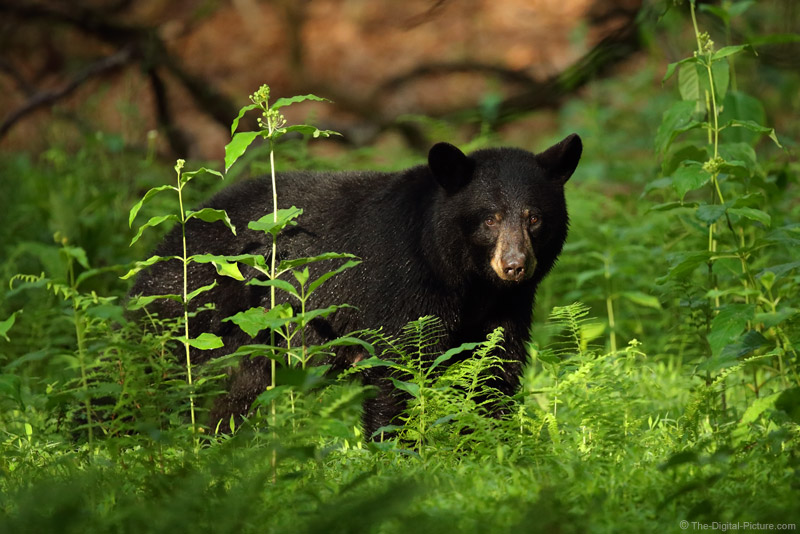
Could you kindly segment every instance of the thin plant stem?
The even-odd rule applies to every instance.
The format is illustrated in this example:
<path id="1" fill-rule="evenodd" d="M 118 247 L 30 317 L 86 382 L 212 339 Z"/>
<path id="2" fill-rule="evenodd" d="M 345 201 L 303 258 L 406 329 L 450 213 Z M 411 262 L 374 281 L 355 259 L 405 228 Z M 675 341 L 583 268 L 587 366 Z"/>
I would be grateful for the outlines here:
<path id="1" fill-rule="evenodd" d="M 198 440 L 195 409 L 195 402 L 193 388 L 192 367 L 190 354 L 189 333 L 188 294 L 188 262 L 186 231 L 186 217 L 183 204 L 182 195 L 181 171 L 182 165 L 179 161 L 178 167 L 176 165 L 178 185 L 177 189 L 178 193 L 181 220 L 182 248 L 183 286 L 182 301 L 184 316 L 184 342 L 186 362 L 187 380 L 190 390 L 189 394 L 190 408 L 190 416 L 193 439 L 196 450 L 199 444 Z"/>

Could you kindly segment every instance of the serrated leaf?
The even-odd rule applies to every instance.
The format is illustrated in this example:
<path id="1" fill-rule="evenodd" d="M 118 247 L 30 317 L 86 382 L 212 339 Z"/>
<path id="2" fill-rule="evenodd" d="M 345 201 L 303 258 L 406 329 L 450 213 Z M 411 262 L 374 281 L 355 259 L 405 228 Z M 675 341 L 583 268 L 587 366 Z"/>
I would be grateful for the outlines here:
<path id="1" fill-rule="evenodd" d="M 199 350 L 210 350 L 224 347 L 224 344 L 221 338 L 211 333 L 202 333 L 197 338 L 189 339 L 187 344 Z M 184 337 L 179 338 L 182 343 L 186 340 Z"/>
<path id="2" fill-rule="evenodd" d="M 225 172 L 227 172 L 230 168 L 241 156 L 250 145 L 260 134 L 260 132 L 240 132 L 234 134 L 232 140 L 225 147 Z"/>
<path id="3" fill-rule="evenodd" d="M 695 64 L 685 64 L 679 69 L 678 78 L 679 93 L 683 100 L 699 101 L 701 96 L 699 76 L 698 70 L 700 67 Z"/>
<path id="4" fill-rule="evenodd" d="M 276 110 L 289 105 L 300 102 L 309 100 L 323 102 L 332 102 L 328 99 L 311 94 L 307 94 L 305 95 L 296 95 L 292 97 L 286 97 L 277 99 L 275 103 L 269 108 L 272 110 Z"/>
<path id="5" fill-rule="evenodd" d="M 179 221 L 178 215 L 173 214 L 168 215 L 156 216 L 150 218 L 147 222 L 139 227 L 137 232 L 133 239 L 131 240 L 130 245 L 132 245 L 139 240 L 142 235 L 144 230 L 149 227 L 154 227 L 168 221 Z"/>
<path id="6" fill-rule="evenodd" d="M 727 207 L 723 204 L 704 204 L 699 206 L 695 213 L 696 217 L 703 222 L 707 224 L 712 224 L 725 214 Z"/>
<path id="7" fill-rule="evenodd" d="M 694 119 L 696 104 L 694 101 L 686 101 L 682 100 L 674 103 L 668 110 L 663 113 L 661 123 L 656 134 L 655 143 L 655 151 L 660 154 L 664 153 L 673 141 L 679 134 L 701 126 L 703 124 Z"/>
<path id="8" fill-rule="evenodd" d="M 132 227 L 132 223 L 144 203 L 154 196 L 158 193 L 165 190 L 172 190 L 177 192 L 177 188 L 175 186 L 167 185 L 156 187 L 149 190 L 145 193 L 144 197 L 137 202 L 130 210 L 129 215 L 129 227 Z"/>
<path id="9" fill-rule="evenodd" d="M 771 223 L 771 216 L 767 213 L 758 209 L 746 207 L 742 207 L 738 208 L 730 208 L 729 212 L 736 215 L 760 222 L 765 226 L 769 227 Z"/>
<path id="10" fill-rule="evenodd" d="M 678 261 L 675 265 L 670 268 L 667 278 L 682 278 L 692 273 L 699 265 L 704 265 L 708 262 L 711 255 L 709 252 L 695 252 L 692 253 L 677 255 Z"/>
<path id="11" fill-rule="evenodd" d="M 231 230 L 234 235 L 236 235 L 236 230 L 227 214 L 225 210 L 209 208 L 204 208 L 197 211 L 186 211 L 186 219 L 195 218 L 211 223 L 212 222 L 221 221 Z"/>
<path id="12" fill-rule="evenodd" d="M 754 315 L 755 309 L 753 304 L 729 304 L 721 307 L 718 314 L 712 319 L 710 333 L 706 336 L 712 352 L 712 357 L 716 358 L 720 355 L 724 347 L 736 341 L 744 330 L 748 321 L 752 320 Z"/>
<path id="13" fill-rule="evenodd" d="M 260 106 L 254 103 L 243 107 L 239 110 L 237 117 L 233 121 L 231 127 L 231 135 L 233 136 L 237 128 L 240 121 L 246 113 L 246 112 L 251 110 L 260 108 Z"/>
<path id="14" fill-rule="evenodd" d="M 710 174 L 697 166 L 683 166 L 676 169 L 672 176 L 673 186 L 682 201 L 687 192 L 698 189 L 706 184 L 710 179 Z"/>
<path id="15" fill-rule="evenodd" d="M 297 224 L 296 220 L 304 211 L 294 206 L 289 208 L 278 209 L 277 214 L 271 213 L 265 215 L 256 221 L 251 221 L 248 225 L 248 229 L 256 231 L 260 231 L 277 236 L 286 226 L 293 226 Z"/>

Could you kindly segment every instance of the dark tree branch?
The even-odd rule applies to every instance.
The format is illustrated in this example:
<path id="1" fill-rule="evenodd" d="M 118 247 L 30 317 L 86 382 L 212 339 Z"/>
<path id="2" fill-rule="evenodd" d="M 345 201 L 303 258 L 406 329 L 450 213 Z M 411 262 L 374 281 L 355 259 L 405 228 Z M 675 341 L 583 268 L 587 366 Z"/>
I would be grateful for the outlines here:
<path id="1" fill-rule="evenodd" d="M 112 55 L 97 61 L 80 71 L 71 81 L 61 88 L 53 91 L 40 91 L 33 94 L 25 104 L 8 115 L 0 125 L 0 137 L 1 139 L 14 124 L 37 109 L 48 106 L 70 94 L 91 78 L 105 74 L 122 67 L 130 62 L 133 53 L 129 46 Z"/>
<path id="2" fill-rule="evenodd" d="M 185 138 L 177 133 L 177 128 L 169 120 L 172 114 L 168 112 L 169 102 L 163 82 L 158 76 L 154 79 L 152 73 L 162 66 L 184 86 L 199 108 L 223 126 L 227 127 L 238 111 L 237 107 L 208 81 L 195 76 L 182 67 L 179 60 L 170 53 L 154 28 L 133 26 L 107 20 L 109 12 L 118 12 L 130 4 L 130 0 L 120 0 L 100 11 L 72 5 L 69 10 L 39 3 L 23 3 L 6 0 L 0 0 L 0 14 L 7 14 L 23 20 L 43 21 L 68 25 L 119 48 L 128 55 L 128 60 L 140 63 L 144 72 L 148 73 L 154 91 L 162 91 L 155 95 L 156 113 L 160 124 L 165 128 L 173 150 L 179 147 L 186 147 Z M 36 108 L 53 103 L 66 94 L 56 94 L 36 104 Z M 8 127 L 19 119 L 15 118 Z"/>

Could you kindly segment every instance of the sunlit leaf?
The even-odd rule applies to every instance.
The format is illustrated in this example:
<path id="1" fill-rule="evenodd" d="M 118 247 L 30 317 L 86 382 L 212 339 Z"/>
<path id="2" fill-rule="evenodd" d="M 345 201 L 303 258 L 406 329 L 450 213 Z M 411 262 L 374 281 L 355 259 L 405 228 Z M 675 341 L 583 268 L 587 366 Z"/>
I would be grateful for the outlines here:
<path id="1" fill-rule="evenodd" d="M 242 155 L 245 151 L 260 134 L 260 132 L 240 132 L 234 134 L 232 140 L 225 147 L 225 172 L 227 172 L 231 167 Z"/>

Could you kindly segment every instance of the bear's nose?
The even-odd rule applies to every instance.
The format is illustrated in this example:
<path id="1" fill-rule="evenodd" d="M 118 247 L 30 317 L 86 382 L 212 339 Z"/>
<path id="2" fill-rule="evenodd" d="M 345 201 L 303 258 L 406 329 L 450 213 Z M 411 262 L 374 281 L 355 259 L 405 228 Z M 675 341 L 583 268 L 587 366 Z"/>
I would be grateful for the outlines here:
<path id="1" fill-rule="evenodd" d="M 525 271 L 524 255 L 523 257 L 516 257 L 506 262 L 503 266 L 503 270 L 506 277 L 509 280 L 517 281 L 523 278 Z"/>

